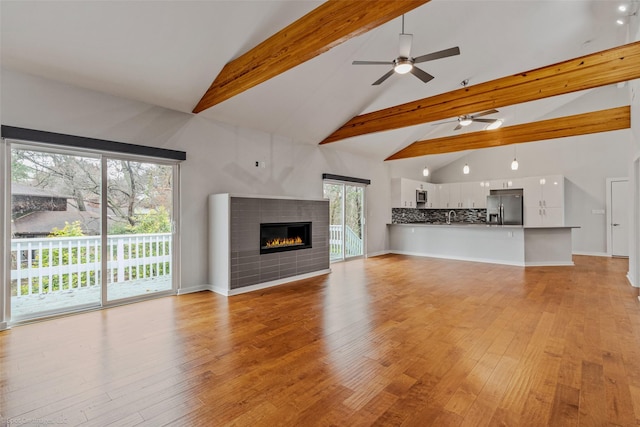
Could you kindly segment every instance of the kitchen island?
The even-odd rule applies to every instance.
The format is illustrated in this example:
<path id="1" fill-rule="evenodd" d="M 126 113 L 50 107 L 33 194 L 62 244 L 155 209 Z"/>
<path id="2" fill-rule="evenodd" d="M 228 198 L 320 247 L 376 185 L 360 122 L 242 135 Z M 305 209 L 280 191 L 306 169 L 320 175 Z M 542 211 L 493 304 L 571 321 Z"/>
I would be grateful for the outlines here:
<path id="1" fill-rule="evenodd" d="M 462 223 L 441 224 L 421 223 L 410 223 L 406 224 L 388 224 L 390 252 L 400 254 L 520 266 L 573 266 L 572 255 L 571 230 L 576 226 L 533 227 L 508 226 Z"/>

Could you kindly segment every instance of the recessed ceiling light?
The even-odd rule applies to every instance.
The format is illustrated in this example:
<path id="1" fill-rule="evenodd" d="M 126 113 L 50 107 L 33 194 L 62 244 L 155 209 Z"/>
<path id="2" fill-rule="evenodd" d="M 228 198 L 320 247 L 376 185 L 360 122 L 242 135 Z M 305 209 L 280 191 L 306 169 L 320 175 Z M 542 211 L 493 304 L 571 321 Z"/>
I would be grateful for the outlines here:
<path id="1" fill-rule="evenodd" d="M 622 25 L 624 24 L 624 20 L 622 19 L 617 19 L 616 22 L 618 25 Z"/>
<path id="2" fill-rule="evenodd" d="M 627 10 L 627 6 L 623 4 L 618 7 L 618 10 L 621 12 L 625 12 Z"/>

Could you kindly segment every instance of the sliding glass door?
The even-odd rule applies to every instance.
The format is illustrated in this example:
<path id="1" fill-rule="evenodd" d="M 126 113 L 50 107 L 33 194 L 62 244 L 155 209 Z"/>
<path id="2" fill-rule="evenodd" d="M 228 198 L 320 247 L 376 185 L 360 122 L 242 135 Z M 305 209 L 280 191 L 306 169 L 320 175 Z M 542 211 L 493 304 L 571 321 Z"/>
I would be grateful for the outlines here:
<path id="1" fill-rule="evenodd" d="M 107 159 L 107 198 L 108 204 L 107 237 L 107 299 L 112 301 L 172 290 L 172 282 L 171 256 L 172 250 L 172 188 L 172 166 L 126 160 Z"/>
<path id="2" fill-rule="evenodd" d="M 87 151 L 75 151 L 28 144 L 8 144 L 10 148 L 10 191 L 11 227 L 9 263 L 10 269 L 10 315 L 13 322 L 106 305 L 113 302 L 173 292 L 173 209 L 175 197 L 173 187 L 177 166 L 130 158 L 117 158 Z"/>
<path id="3" fill-rule="evenodd" d="M 365 229 L 364 214 L 365 208 L 364 186 L 347 183 L 324 181 L 324 196 L 329 199 L 330 205 L 330 261 L 337 261 L 364 255 L 364 247 Z"/>

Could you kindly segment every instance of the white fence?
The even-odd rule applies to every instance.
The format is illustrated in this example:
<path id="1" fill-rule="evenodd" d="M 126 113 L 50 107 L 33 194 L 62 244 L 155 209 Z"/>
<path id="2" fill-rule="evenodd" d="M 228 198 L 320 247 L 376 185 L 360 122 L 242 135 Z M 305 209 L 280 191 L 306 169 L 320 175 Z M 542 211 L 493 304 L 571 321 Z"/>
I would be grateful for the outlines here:
<path id="1" fill-rule="evenodd" d="M 12 296 L 52 293 L 78 288 L 95 286 L 101 283 L 101 238 L 97 236 L 83 236 L 79 237 L 65 237 L 26 239 L 11 239 L 11 286 Z M 113 283 L 139 279 L 169 275 L 171 270 L 171 233 L 166 233 L 154 234 L 111 235 L 107 237 L 107 283 Z"/>
<path id="2" fill-rule="evenodd" d="M 344 226 L 345 233 L 344 238 L 345 250 L 344 256 L 346 257 L 363 255 L 363 240 L 348 226 Z M 340 225 L 330 225 L 330 253 L 333 258 L 340 257 L 342 256 L 343 234 L 343 227 Z"/>

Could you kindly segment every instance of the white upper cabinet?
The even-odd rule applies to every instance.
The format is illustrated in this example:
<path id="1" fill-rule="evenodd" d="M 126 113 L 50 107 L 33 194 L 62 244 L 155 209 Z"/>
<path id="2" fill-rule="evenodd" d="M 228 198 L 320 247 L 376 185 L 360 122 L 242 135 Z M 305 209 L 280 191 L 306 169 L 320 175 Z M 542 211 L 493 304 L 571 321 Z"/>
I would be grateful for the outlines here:
<path id="1" fill-rule="evenodd" d="M 490 186 L 490 190 L 510 189 L 523 188 L 523 179 L 502 179 L 498 180 L 493 180 L 489 181 Z"/>
<path id="2" fill-rule="evenodd" d="M 457 183 L 444 183 L 440 184 L 436 184 L 437 188 L 438 198 L 438 207 L 441 209 L 452 209 L 460 207 L 461 202 L 460 195 L 460 185 Z"/>
<path id="3" fill-rule="evenodd" d="M 416 202 L 416 190 L 426 190 L 426 183 L 405 178 L 393 178 L 391 181 L 391 188 L 392 208 L 424 208 L 424 202 L 419 207 Z"/>
<path id="4" fill-rule="evenodd" d="M 539 226 L 564 225 L 564 178 L 561 174 L 544 176 L 524 178 L 523 194 L 525 211 L 525 226 Z"/>
<path id="5" fill-rule="evenodd" d="M 462 208 L 486 208 L 486 198 L 489 194 L 490 184 L 484 181 L 478 182 L 466 182 L 460 184 L 460 188 Z"/>
<path id="6" fill-rule="evenodd" d="M 425 188 L 427 191 L 427 199 L 426 208 L 431 209 L 435 209 L 439 208 L 439 197 L 438 188 L 437 184 L 425 183 Z"/>

